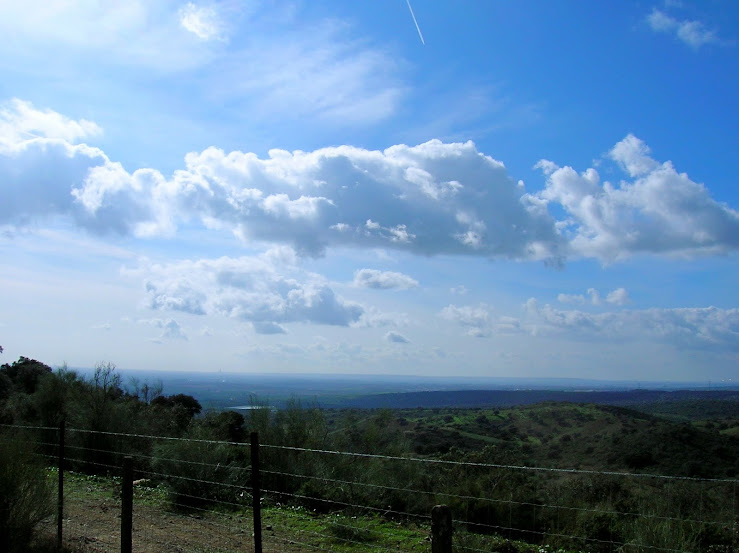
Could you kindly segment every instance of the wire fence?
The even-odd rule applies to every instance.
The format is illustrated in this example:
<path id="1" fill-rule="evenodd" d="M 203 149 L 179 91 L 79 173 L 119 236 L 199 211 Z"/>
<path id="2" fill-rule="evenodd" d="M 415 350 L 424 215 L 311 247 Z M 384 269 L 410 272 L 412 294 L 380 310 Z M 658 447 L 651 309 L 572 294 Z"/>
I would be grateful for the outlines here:
<path id="1" fill-rule="evenodd" d="M 134 551 L 258 551 L 429 551 L 442 542 L 444 522 L 433 518 L 434 506 L 446 505 L 451 513 L 448 532 L 455 551 L 544 553 L 557 550 L 606 552 L 735 553 L 739 551 L 737 479 L 686 478 L 655 474 L 549 468 L 360 453 L 260 443 L 254 434 L 250 443 L 106 432 L 71 428 L 7 425 L 0 429 L 0 447 L 19 440 L 33 446 L 35 452 L 63 483 L 56 520 L 51 516 L 46 527 L 51 533 L 57 526 L 65 544 L 81 551 L 126 551 L 123 466 L 128 462 L 132 472 L 133 508 L 131 533 Z"/>

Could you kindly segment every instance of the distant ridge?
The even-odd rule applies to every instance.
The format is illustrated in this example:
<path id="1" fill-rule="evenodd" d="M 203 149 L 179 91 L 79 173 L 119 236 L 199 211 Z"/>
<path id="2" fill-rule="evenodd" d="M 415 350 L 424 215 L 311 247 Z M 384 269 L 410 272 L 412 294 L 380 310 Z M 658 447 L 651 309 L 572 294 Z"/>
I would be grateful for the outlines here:
<path id="1" fill-rule="evenodd" d="M 698 400 L 713 400 L 736 401 L 739 413 L 739 390 L 678 390 L 670 391 L 648 390 L 613 391 L 568 391 L 546 390 L 460 390 L 458 391 L 434 391 L 378 394 L 366 395 L 345 400 L 334 406 L 350 408 L 431 408 L 454 407 L 464 408 L 483 407 L 508 407 L 547 402 L 564 402 L 627 406 L 647 403 Z"/>
<path id="2" fill-rule="evenodd" d="M 466 377 L 444 377 L 377 374 L 261 373 L 207 371 L 189 372 L 183 371 L 119 369 L 124 387 L 135 380 L 141 383 L 161 384 L 166 395 L 183 393 L 194 396 L 207 409 L 223 409 L 249 405 L 254 401 L 280 408 L 293 399 L 327 408 L 436 407 L 473 407 L 526 405 L 544 401 L 560 401 L 609 404 L 627 406 L 656 401 L 672 401 L 700 398 L 739 400 L 739 387 L 735 384 L 730 388 L 714 385 L 712 389 L 704 382 L 636 381 L 632 380 L 616 381 L 576 378 Z M 83 375 L 89 377 L 94 369 L 74 367 Z"/>

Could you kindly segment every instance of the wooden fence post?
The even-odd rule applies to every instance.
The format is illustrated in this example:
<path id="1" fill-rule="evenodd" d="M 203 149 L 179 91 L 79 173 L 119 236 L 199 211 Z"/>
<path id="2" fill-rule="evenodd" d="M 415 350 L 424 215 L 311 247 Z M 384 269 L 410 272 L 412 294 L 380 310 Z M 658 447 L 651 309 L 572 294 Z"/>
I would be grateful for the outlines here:
<path id="1" fill-rule="evenodd" d="M 452 553 L 452 540 L 453 528 L 451 510 L 447 505 L 437 505 L 432 508 L 431 516 L 432 520 L 431 524 L 432 538 L 432 553 Z"/>
<path id="2" fill-rule="evenodd" d="M 59 427 L 58 464 L 58 490 L 57 513 L 57 549 L 61 550 L 63 537 L 63 514 L 64 492 L 64 483 L 65 429 L 65 421 L 61 420 Z"/>
<path id="3" fill-rule="evenodd" d="M 132 553 L 132 533 L 133 511 L 133 460 L 131 456 L 126 456 L 123 460 L 123 473 L 121 495 L 121 553 Z"/>
<path id="4" fill-rule="evenodd" d="M 261 503 L 260 499 L 261 493 L 260 487 L 259 456 L 259 440 L 257 431 L 250 434 L 251 450 L 251 466 L 252 478 L 253 510 L 254 542 L 254 547 L 255 553 L 262 553 L 261 513 Z"/>

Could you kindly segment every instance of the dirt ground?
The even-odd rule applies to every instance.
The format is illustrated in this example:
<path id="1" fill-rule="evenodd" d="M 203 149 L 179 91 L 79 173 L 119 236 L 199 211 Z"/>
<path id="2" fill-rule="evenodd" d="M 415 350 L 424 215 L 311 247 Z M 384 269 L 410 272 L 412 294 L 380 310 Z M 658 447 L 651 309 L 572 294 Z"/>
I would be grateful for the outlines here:
<path id="1" fill-rule="evenodd" d="M 136 504 L 134 508 L 133 527 L 133 551 L 137 553 L 207 553 L 254 552 L 252 521 L 242 515 L 222 514 L 204 511 L 196 514 L 179 514 L 166 510 L 162 505 L 150 504 Z M 121 532 L 120 501 L 113 498 L 72 498 L 64 503 L 63 535 L 65 547 L 77 553 L 119 553 Z M 313 546 L 301 547 L 286 537 L 277 535 L 268 525 L 263 534 L 263 552 L 268 553 L 291 553 L 317 548 Z M 56 517 L 51 517 L 42 527 L 42 533 L 47 536 L 56 536 Z"/>

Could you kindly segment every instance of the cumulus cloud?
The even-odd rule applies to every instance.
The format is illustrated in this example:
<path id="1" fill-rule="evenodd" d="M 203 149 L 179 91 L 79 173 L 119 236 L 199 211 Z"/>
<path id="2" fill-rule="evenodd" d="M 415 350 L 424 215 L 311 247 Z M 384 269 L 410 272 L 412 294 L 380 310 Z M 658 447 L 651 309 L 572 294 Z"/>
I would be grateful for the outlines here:
<path id="1" fill-rule="evenodd" d="M 36 109 L 29 104 L 12 102 L 0 114 L 3 141 L 0 147 L 0 184 L 4 200 L 0 208 L 0 225 L 25 225 L 42 218 L 66 217 L 92 232 L 130 234 L 140 237 L 174 236 L 181 226 L 229 229 L 246 244 L 267 243 L 288 245 L 302 255 L 319 256 L 329 247 L 399 250 L 422 255 L 461 255 L 560 262 L 569 254 L 612 262 L 637 254 L 696 256 L 729 252 L 739 248 L 739 212 L 712 199 L 706 187 L 677 172 L 672 163 L 655 161 L 645 143 L 630 134 L 608 153 L 628 177 L 617 184 L 602 182 L 595 168 L 582 173 L 541 160 L 537 166 L 547 175 L 545 190 L 531 194 L 509 177 L 503 164 L 478 151 L 472 142 L 447 144 L 434 140 L 416 146 L 396 145 L 379 152 L 341 145 L 311 152 L 271 150 L 267 158 L 235 150 L 228 154 L 214 147 L 185 156 L 185 166 L 169 177 L 149 167 L 130 172 L 96 148 L 69 141 L 97 134 L 95 124 Z M 360 272 L 359 283 L 381 287 L 391 276 Z M 24 138 L 24 130 L 33 128 L 42 138 Z M 559 221 L 551 213 L 565 213 Z"/>
<path id="2" fill-rule="evenodd" d="M 59 205 L 43 200 L 44 211 L 73 217 L 92 230 L 132 233 L 138 236 L 173 235 L 180 225 L 198 222 L 206 227 L 216 225 L 230 229 L 245 242 L 258 241 L 289 244 L 303 254 L 319 255 L 330 245 L 397 249 L 423 254 L 460 254 L 521 259 L 547 258 L 556 254 L 559 245 L 552 218 L 510 178 L 502 164 L 478 151 L 472 142 L 448 144 L 435 140 L 413 147 L 401 145 L 376 152 L 342 145 L 310 152 L 271 150 L 266 160 L 251 153 L 233 152 L 227 154 L 215 148 L 186 155 L 184 169 L 167 178 L 155 169 L 141 169 L 130 173 L 96 149 L 47 140 L 18 142 L 12 159 L 3 156 L 4 172 L 15 176 L 18 191 L 41 170 L 46 173 L 44 198 L 58 196 Z M 30 218 L 38 214 L 33 195 L 19 196 L 11 212 Z M 65 171 L 71 173 L 65 183 Z"/>
<path id="3" fill-rule="evenodd" d="M 410 323 L 407 314 L 396 312 L 383 312 L 372 306 L 367 306 L 362 315 L 358 321 L 351 326 L 355 327 L 378 328 L 391 326 L 396 327 L 408 326 Z"/>
<path id="4" fill-rule="evenodd" d="M 443 318 L 466 328 L 468 335 L 476 337 L 486 337 L 490 335 L 491 327 L 491 315 L 489 307 L 485 304 L 481 304 L 477 306 L 458 306 L 452 304 L 442 309 L 439 315 Z"/>
<path id="5" fill-rule="evenodd" d="M 389 331 L 391 332 L 386 333 L 385 338 L 386 341 L 393 343 L 407 344 L 409 341 L 405 336 L 399 333 L 394 331 Z"/>
<path id="6" fill-rule="evenodd" d="M 163 330 L 159 337 L 152 341 L 161 342 L 167 340 L 188 340 L 187 336 L 178 322 L 171 318 L 166 320 L 154 318 L 155 319 L 142 319 L 137 322 L 140 324 L 145 324 Z"/>
<path id="7" fill-rule="evenodd" d="M 628 293 L 625 288 L 621 287 L 612 291 L 607 294 L 606 301 L 609 303 L 616 305 L 623 305 L 629 302 L 630 300 Z"/>
<path id="8" fill-rule="evenodd" d="M 328 148 L 309 153 L 272 151 L 269 159 L 262 160 L 253 154 L 234 152 L 227 154 L 213 148 L 186 157 L 187 170 L 177 172 L 169 182 L 157 176 L 160 185 L 151 190 L 151 201 L 158 206 L 165 202 L 176 210 L 168 221 L 171 227 L 177 220 L 214 219 L 232 228 L 245 240 L 261 240 L 291 244 L 300 252 L 317 256 L 328 246 L 382 247 L 430 255 L 442 253 L 480 255 L 489 257 L 540 258 L 551 256 L 557 247 L 557 238 L 550 217 L 525 201 L 521 190 L 508 177 L 502 165 L 477 151 L 473 144 L 448 144 L 433 141 L 415 147 L 395 146 L 381 152 L 348 147 Z M 100 174 L 101 179 L 88 179 L 78 193 L 79 197 L 104 198 L 110 188 L 106 178 L 113 175 Z M 428 187 L 406 179 L 407 169 L 420 166 L 435 176 L 438 194 L 428 194 Z M 444 186 L 452 180 L 462 183 L 463 189 Z M 94 213 L 95 203 L 87 202 L 84 207 Z M 160 221 L 152 221 L 156 227 L 167 227 Z M 134 173 L 131 185 L 138 181 Z"/>
<path id="9" fill-rule="evenodd" d="M 362 269 L 355 272 L 354 281 L 354 286 L 376 289 L 408 289 L 418 287 L 418 282 L 409 276 L 398 272 L 387 272 L 371 269 Z"/>
<path id="10" fill-rule="evenodd" d="M 526 302 L 524 319 L 518 321 L 520 331 L 536 335 L 568 335 L 572 337 L 595 338 L 622 340 L 654 340 L 670 344 L 677 348 L 698 349 L 739 352 L 739 309 L 723 309 L 714 307 L 696 308 L 656 308 L 640 310 L 624 310 L 602 313 L 589 313 L 578 310 L 559 310 L 547 305 L 542 306 L 533 298 Z"/>
<path id="11" fill-rule="evenodd" d="M 563 207 L 569 217 L 558 223 L 559 232 L 568 240 L 571 252 L 577 255 L 612 262 L 637 254 L 658 254 L 691 256 L 721 253 L 736 250 L 739 246 L 739 212 L 713 199 L 704 185 L 694 182 L 684 173 L 678 173 L 671 162 L 660 163 L 649 156 L 650 152 L 645 143 L 630 134 L 610 151 L 609 157 L 621 167 L 631 180 L 622 180 L 618 185 L 607 182 L 601 184 L 598 172 L 591 168 L 580 174 L 570 167 L 553 168 L 548 164 L 538 164 L 548 175 L 545 190 L 535 195 L 542 202 Z"/>
<path id="12" fill-rule="evenodd" d="M 75 144 L 75 140 L 97 136 L 101 131 L 97 125 L 84 119 L 73 120 L 49 110 L 39 110 L 27 102 L 13 100 L 0 108 L 0 188 L 3 198 L 0 208 L 0 224 L 25 225 L 44 218 L 67 217 L 83 227 L 94 232 L 144 235 L 167 232 L 166 206 L 153 202 L 151 197 L 156 183 L 155 173 L 145 170 L 128 175 L 118 163 L 112 162 L 100 149 L 83 144 Z M 85 187 L 88 182 L 100 183 L 94 188 Z"/>
<path id="13" fill-rule="evenodd" d="M 695 20 L 679 20 L 655 8 L 646 18 L 647 22 L 652 30 L 656 32 L 671 34 L 684 43 L 693 48 L 697 49 L 706 44 L 715 43 L 720 42 L 715 32 L 707 28 L 702 22 Z"/>
<path id="14" fill-rule="evenodd" d="M 180 311 L 195 315 L 216 314 L 251 323 L 257 333 L 266 334 L 285 333 L 283 323 L 310 323 L 343 326 L 357 323 L 366 311 L 361 305 L 339 298 L 320 276 L 301 272 L 297 269 L 285 268 L 286 275 L 277 270 L 269 254 L 252 257 L 189 260 L 163 265 L 153 265 L 133 271 L 147 276 L 146 287 L 148 307 L 157 310 Z"/>

